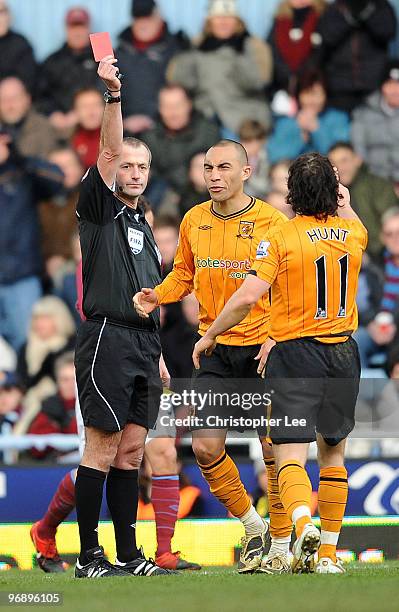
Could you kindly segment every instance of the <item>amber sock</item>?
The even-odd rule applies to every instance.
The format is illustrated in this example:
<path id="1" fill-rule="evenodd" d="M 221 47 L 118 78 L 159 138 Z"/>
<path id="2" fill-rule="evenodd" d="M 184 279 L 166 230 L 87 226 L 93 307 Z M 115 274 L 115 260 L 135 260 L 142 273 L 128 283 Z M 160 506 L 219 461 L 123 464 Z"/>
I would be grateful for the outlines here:
<path id="1" fill-rule="evenodd" d="M 292 522 L 287 515 L 287 514 L 281 501 L 277 477 L 277 472 L 274 459 L 265 459 L 265 465 L 266 467 L 268 480 L 267 485 L 267 492 L 269 509 L 270 525 L 270 533 L 272 540 L 272 548 L 273 546 L 273 541 L 279 542 L 286 545 L 287 553 L 292 531 Z"/>
<path id="2" fill-rule="evenodd" d="M 278 482 L 280 493 L 280 498 L 290 520 L 295 524 L 296 535 L 297 539 L 301 534 L 305 525 L 311 523 L 311 515 L 310 506 L 312 489 L 310 481 L 306 471 L 298 461 L 289 459 L 283 463 L 278 472 Z"/>
<path id="3" fill-rule="evenodd" d="M 321 523 L 321 545 L 318 554 L 319 558 L 327 557 L 336 562 L 336 548 L 340 532 L 345 511 L 348 493 L 348 487 L 347 472 L 345 467 L 340 466 L 338 467 L 328 467 L 320 469 L 320 478 L 318 496 L 319 511 Z"/>
<path id="4" fill-rule="evenodd" d="M 240 478 L 238 470 L 231 458 L 224 451 L 221 455 L 211 463 L 207 465 L 198 464 L 204 477 L 207 481 L 211 491 L 215 496 L 233 516 L 240 518 L 249 512 L 252 507 L 251 501 Z"/>

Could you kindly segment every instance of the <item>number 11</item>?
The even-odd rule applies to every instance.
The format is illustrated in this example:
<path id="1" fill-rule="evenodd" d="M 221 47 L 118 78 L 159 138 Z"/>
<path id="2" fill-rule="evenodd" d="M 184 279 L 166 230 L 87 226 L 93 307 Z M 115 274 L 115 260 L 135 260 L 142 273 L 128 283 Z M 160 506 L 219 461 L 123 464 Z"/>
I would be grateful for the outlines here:
<path id="1" fill-rule="evenodd" d="M 328 317 L 327 310 L 327 285 L 326 262 L 326 256 L 323 255 L 314 261 L 316 268 L 317 305 L 316 310 L 315 319 L 325 319 Z M 337 317 L 342 318 L 346 317 L 348 274 L 349 253 L 347 253 L 339 258 L 338 261 L 340 268 L 340 302 Z"/>

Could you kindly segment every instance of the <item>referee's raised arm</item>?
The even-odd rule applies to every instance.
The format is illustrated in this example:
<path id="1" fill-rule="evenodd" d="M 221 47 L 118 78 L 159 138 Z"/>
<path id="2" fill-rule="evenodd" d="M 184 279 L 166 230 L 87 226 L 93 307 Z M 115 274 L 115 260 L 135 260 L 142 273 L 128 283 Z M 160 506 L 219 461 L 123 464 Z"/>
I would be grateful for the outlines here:
<path id="1" fill-rule="evenodd" d="M 118 61 L 112 56 L 107 56 L 99 62 L 98 74 L 103 81 L 107 88 L 105 95 L 107 103 L 105 107 L 102 124 L 100 144 L 100 150 L 97 165 L 100 174 L 105 184 L 111 188 L 115 180 L 118 164 L 122 149 L 123 135 L 123 127 L 121 107 L 121 83 L 118 77 L 119 71 L 115 64 Z"/>

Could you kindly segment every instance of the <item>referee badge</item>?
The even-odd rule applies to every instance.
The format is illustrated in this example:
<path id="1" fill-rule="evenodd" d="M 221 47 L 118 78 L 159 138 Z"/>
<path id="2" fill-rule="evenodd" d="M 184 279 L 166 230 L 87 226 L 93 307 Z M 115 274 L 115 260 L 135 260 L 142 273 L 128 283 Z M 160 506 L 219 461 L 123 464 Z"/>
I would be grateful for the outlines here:
<path id="1" fill-rule="evenodd" d="M 144 234 L 142 231 L 129 227 L 128 228 L 128 242 L 133 254 L 137 255 L 143 250 L 144 242 Z"/>
<path id="2" fill-rule="evenodd" d="M 247 238 L 251 238 L 252 240 L 252 235 L 254 228 L 254 224 L 256 223 L 249 221 L 240 221 L 239 226 L 239 233 L 238 231 L 237 237 Z"/>

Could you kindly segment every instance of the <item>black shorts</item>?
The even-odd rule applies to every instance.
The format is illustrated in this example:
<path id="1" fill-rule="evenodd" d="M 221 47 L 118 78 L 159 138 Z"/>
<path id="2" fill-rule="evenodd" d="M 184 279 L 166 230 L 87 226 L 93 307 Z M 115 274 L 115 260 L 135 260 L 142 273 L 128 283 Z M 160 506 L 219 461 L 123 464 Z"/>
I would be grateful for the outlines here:
<path id="1" fill-rule="evenodd" d="M 342 343 L 332 344 L 324 344 L 313 339 L 303 338 L 278 343 L 271 349 L 266 366 L 266 386 L 271 395 L 271 418 L 269 424 L 269 434 L 274 444 L 310 442 L 316 440 L 316 432 L 322 435 L 327 444 L 335 445 L 347 437 L 354 427 L 354 416 L 359 387 L 360 371 L 360 363 L 357 343 L 351 338 Z"/>
<path id="2" fill-rule="evenodd" d="M 105 431 L 114 432 L 122 430 L 127 423 L 134 423 L 148 429 L 153 427 L 157 418 L 162 387 L 159 372 L 159 360 L 161 349 L 159 337 L 156 332 L 136 330 L 108 323 L 89 320 L 83 323 L 78 332 L 75 355 L 76 376 L 81 410 L 85 426 L 92 427 Z"/>
<path id="3" fill-rule="evenodd" d="M 259 435 L 266 434 L 267 412 L 267 398 L 263 380 L 257 372 L 259 361 L 254 359 L 260 349 L 261 345 L 244 346 L 229 346 L 218 344 L 210 357 L 201 354 L 200 363 L 200 369 L 193 371 L 192 387 L 198 398 L 202 397 L 208 400 L 202 405 L 196 405 L 194 412 L 195 421 L 191 425 L 192 430 L 204 429 L 219 430 L 224 429 L 236 431 L 257 430 Z"/>

